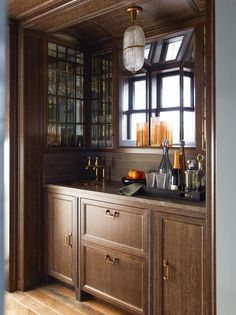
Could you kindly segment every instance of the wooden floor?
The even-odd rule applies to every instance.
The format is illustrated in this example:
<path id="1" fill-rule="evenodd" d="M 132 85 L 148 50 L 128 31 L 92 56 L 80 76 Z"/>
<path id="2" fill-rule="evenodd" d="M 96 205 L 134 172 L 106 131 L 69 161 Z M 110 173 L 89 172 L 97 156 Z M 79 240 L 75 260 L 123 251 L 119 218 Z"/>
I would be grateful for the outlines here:
<path id="1" fill-rule="evenodd" d="M 78 302 L 75 298 L 75 294 L 73 291 L 58 284 L 49 284 L 51 285 L 40 286 L 33 290 L 25 292 L 19 292 L 19 291 L 11 293 L 5 292 L 5 308 L 4 315 L 32 315 L 36 314 L 45 315 L 56 315 L 60 314 L 67 315 L 127 315 L 124 311 L 117 309 L 106 303 L 94 299 L 86 302 Z"/>

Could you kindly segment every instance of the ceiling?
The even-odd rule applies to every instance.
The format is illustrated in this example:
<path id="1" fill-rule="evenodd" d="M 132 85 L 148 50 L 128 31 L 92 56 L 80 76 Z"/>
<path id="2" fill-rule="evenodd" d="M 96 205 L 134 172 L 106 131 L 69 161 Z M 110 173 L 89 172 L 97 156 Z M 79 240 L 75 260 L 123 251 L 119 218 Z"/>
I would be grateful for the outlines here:
<path id="1" fill-rule="evenodd" d="M 47 33 L 63 32 L 74 36 L 78 39 L 91 43 L 101 41 L 116 40 L 122 38 L 125 29 L 131 24 L 126 9 L 130 6 L 136 5 L 141 7 L 143 10 L 137 18 L 137 24 L 142 26 L 146 35 L 159 28 L 196 18 L 204 17 L 205 13 L 205 0 L 122 0 L 8 0 L 8 9 L 9 17 L 19 20 L 22 27 Z"/>

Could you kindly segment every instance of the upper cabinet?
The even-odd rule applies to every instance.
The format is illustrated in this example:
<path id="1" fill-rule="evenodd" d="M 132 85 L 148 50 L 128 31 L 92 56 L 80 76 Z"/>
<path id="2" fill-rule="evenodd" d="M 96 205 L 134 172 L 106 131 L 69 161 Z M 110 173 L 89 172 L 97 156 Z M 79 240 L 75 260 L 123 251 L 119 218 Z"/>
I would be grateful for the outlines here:
<path id="1" fill-rule="evenodd" d="M 66 148 L 79 148 L 83 147 L 100 148 L 111 148 L 113 144 L 113 95 L 112 66 L 112 50 L 104 50 L 90 53 L 89 51 L 81 52 L 80 50 L 63 45 L 56 42 L 48 41 L 47 64 L 48 79 L 47 84 L 48 89 L 47 94 L 47 148 L 57 147 Z"/>
<path id="2" fill-rule="evenodd" d="M 52 42 L 48 42 L 48 89 L 47 134 L 47 147 L 84 147 L 84 58 L 84 54 L 78 50 Z"/>
<path id="3" fill-rule="evenodd" d="M 112 68 L 112 50 L 104 50 L 106 51 L 96 52 L 92 54 L 91 67 L 91 117 L 91 147 L 95 148 L 98 147 L 105 147 L 107 148 L 112 147 L 113 131 L 113 123 L 112 125 L 113 117 L 112 115 L 113 111 L 113 91 Z"/>

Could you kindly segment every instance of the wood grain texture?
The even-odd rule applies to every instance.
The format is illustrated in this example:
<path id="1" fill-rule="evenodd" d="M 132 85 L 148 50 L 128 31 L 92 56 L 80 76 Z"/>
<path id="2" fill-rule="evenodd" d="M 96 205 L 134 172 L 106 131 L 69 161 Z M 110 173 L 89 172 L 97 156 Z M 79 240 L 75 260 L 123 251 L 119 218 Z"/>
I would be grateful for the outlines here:
<path id="1" fill-rule="evenodd" d="M 77 203 L 75 197 L 68 196 L 64 195 L 52 194 L 49 193 L 47 202 L 48 208 L 47 219 L 48 247 L 48 274 L 70 285 L 74 286 L 76 282 L 76 277 L 75 272 L 76 268 L 76 241 L 77 237 L 76 218 Z M 71 246 L 65 245 L 65 236 L 70 234 L 72 235 L 70 239 L 66 239 L 70 242 Z"/>
<path id="2" fill-rule="evenodd" d="M 86 162 L 86 158 L 87 154 L 85 152 L 73 151 L 68 150 L 67 152 L 61 152 L 56 150 L 55 152 L 45 152 L 43 155 L 43 182 L 46 183 L 62 181 L 71 180 L 76 180 L 85 178 L 87 174 L 85 170 Z"/>
<path id="3" fill-rule="evenodd" d="M 102 202 L 98 200 L 94 200 L 81 198 L 80 205 L 80 211 L 81 215 L 80 219 L 81 225 L 81 239 L 91 241 L 95 241 L 96 243 L 105 244 L 114 248 L 122 249 L 123 251 L 137 253 L 144 256 L 147 252 L 147 242 L 148 220 L 148 210 L 135 207 L 130 207 L 119 204 Z M 111 216 L 117 213 L 116 218 Z"/>
<path id="4" fill-rule="evenodd" d="M 119 252 L 109 248 L 101 247 L 94 243 L 83 242 L 81 254 L 81 289 L 96 296 L 113 303 L 113 304 L 121 307 L 135 314 L 147 314 L 147 268 L 145 260 Z M 109 255 L 109 259 L 116 260 L 113 264 L 105 260 L 106 255 Z"/>
<path id="5" fill-rule="evenodd" d="M 217 312 L 216 299 L 216 231 L 215 223 L 216 217 L 216 184 L 215 180 L 216 174 L 216 132 L 215 128 L 216 118 L 216 112 L 215 108 L 216 104 L 215 93 L 215 0 L 211 0 L 206 2 L 206 15 L 207 19 L 206 28 L 206 73 L 209 75 L 206 75 L 206 107 L 207 113 L 206 128 L 207 148 L 206 152 L 207 190 L 207 220 L 206 218 L 207 225 L 206 242 L 208 258 L 208 262 L 206 276 L 206 280 L 208 284 L 207 289 L 207 299 L 209 302 L 207 305 L 208 314 L 214 314 Z"/>
<path id="6" fill-rule="evenodd" d="M 42 71 L 42 52 L 41 47 L 42 39 L 41 34 L 28 31 L 20 30 L 19 55 L 19 97 L 18 120 L 18 143 L 19 147 L 18 172 L 18 205 L 19 209 L 18 236 L 19 243 L 18 252 L 19 266 L 18 275 L 18 284 L 22 291 L 39 282 L 42 274 L 41 265 L 42 254 L 41 241 L 41 230 L 40 230 L 42 215 L 42 200 L 41 196 L 42 190 L 42 129 L 40 117 L 43 104 L 42 95 Z"/>
<path id="7" fill-rule="evenodd" d="M 5 271 L 9 275 L 6 275 L 8 289 L 11 291 L 17 289 L 17 251 L 18 227 L 16 223 L 18 214 L 18 189 L 17 185 L 18 179 L 18 141 L 17 137 L 18 119 L 18 48 L 18 22 L 10 19 L 8 31 L 8 63 L 7 100 L 7 106 L 9 113 L 8 121 L 9 125 L 10 156 L 10 181 L 9 185 L 10 191 L 10 212 L 4 214 L 7 218 L 8 214 L 10 222 L 9 226 L 8 237 L 5 233 L 5 240 L 10 243 L 9 250 L 9 269 Z"/>
<path id="8" fill-rule="evenodd" d="M 155 213 L 156 218 L 155 231 L 156 256 L 155 261 L 156 276 L 155 280 L 156 302 L 156 310 L 157 314 L 177 314 L 194 315 L 206 314 L 205 303 L 206 282 L 204 282 L 205 276 L 205 225 L 204 221 L 176 216 L 166 216 L 161 214 Z M 163 265 L 165 259 L 168 265 L 168 279 L 164 280 L 165 271 Z"/>
<path id="9" fill-rule="evenodd" d="M 76 1 L 72 0 L 48 1 L 10 1 L 9 3 L 9 15 L 18 19 L 23 27 L 49 33 L 56 32 L 64 30 L 86 40 L 89 43 L 104 40 L 108 41 L 122 38 L 124 31 L 130 24 L 129 17 L 125 11 L 129 6 L 137 4 L 142 7 L 143 11 L 138 17 L 138 24 L 143 27 L 145 32 L 171 24 L 205 15 L 205 0 L 181 0 L 177 1 L 171 0 L 149 0 L 148 2 L 144 0 L 139 1 L 123 0 L 116 1 L 114 0 L 99 0 L 95 2 L 90 0 L 84 0 Z M 113 23 L 114 20 L 120 23 Z"/>
<path id="10" fill-rule="evenodd" d="M 5 293 L 4 297 L 5 307 L 5 315 L 31 315 L 35 314 L 40 315 L 107 315 L 128 315 L 129 313 L 112 306 L 104 302 L 93 299 L 92 301 L 80 302 L 76 301 L 75 296 L 75 292 L 67 288 L 55 283 L 50 285 L 38 287 L 33 290 L 26 292 Z"/>

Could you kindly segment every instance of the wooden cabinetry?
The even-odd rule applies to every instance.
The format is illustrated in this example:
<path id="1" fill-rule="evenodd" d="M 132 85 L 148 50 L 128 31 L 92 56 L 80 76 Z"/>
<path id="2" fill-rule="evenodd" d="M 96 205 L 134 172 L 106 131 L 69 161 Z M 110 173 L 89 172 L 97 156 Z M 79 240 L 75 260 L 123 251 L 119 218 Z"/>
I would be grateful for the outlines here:
<path id="1" fill-rule="evenodd" d="M 48 274 L 65 283 L 75 286 L 78 300 L 82 300 L 90 294 L 107 301 L 123 309 L 125 313 L 151 315 L 207 315 L 207 298 L 206 243 L 205 212 L 204 208 L 181 204 L 171 204 L 167 202 L 125 197 L 97 192 L 87 192 L 83 190 L 56 188 L 54 187 L 48 190 L 48 270 Z M 77 202 L 79 211 L 77 212 Z"/>
<path id="2" fill-rule="evenodd" d="M 81 198 L 80 218 L 81 226 L 81 250 L 80 255 L 81 265 L 81 269 L 80 289 L 113 303 L 135 314 L 147 314 L 148 302 L 148 211 L 140 208 L 87 199 Z"/>
<path id="3" fill-rule="evenodd" d="M 76 241 L 77 237 L 76 218 L 76 206 L 77 204 L 76 197 L 53 193 L 48 193 L 48 217 L 47 215 L 48 223 L 48 274 L 65 283 L 70 285 L 75 286 L 76 282 Z"/>
<path id="4" fill-rule="evenodd" d="M 202 315 L 206 314 L 204 296 L 204 250 L 205 224 L 204 220 L 187 217 L 183 217 L 175 215 L 162 214 L 157 212 L 155 215 L 155 280 L 155 295 L 156 301 L 155 310 L 155 314 L 188 315 Z"/>

